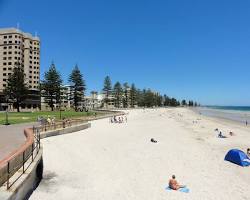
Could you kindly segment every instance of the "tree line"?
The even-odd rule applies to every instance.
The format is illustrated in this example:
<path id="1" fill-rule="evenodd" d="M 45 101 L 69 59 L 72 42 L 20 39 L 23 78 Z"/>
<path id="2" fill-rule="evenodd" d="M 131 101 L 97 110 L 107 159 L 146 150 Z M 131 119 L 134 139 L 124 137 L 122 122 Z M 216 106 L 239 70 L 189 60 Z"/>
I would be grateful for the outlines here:
<path id="1" fill-rule="evenodd" d="M 107 105 L 110 101 L 112 101 L 110 97 L 112 96 L 113 98 L 114 103 L 114 107 L 120 108 L 121 107 L 125 108 L 130 107 L 134 108 L 135 106 L 142 107 L 156 107 L 169 106 L 173 107 L 182 106 L 197 106 L 199 105 L 195 102 L 190 100 L 187 104 L 185 100 L 179 101 L 175 98 L 171 97 L 168 97 L 166 94 L 162 95 L 160 93 L 156 92 L 151 89 L 141 89 L 136 87 L 134 83 L 131 84 L 131 87 L 126 81 L 123 85 L 118 81 L 112 86 L 111 78 L 107 75 L 104 80 L 104 82 L 103 91 L 105 96 L 104 101 Z"/>
<path id="2" fill-rule="evenodd" d="M 112 101 L 115 108 L 142 107 L 153 107 L 170 106 L 174 107 L 179 106 L 198 106 L 197 102 L 191 101 L 186 102 L 186 100 L 179 101 L 175 98 L 169 97 L 165 94 L 163 95 L 150 89 L 141 89 L 136 87 L 134 83 L 130 85 L 126 82 L 122 84 L 122 83 L 118 81 L 113 85 L 109 76 L 106 76 L 104 80 L 103 89 L 102 89 L 104 96 L 103 103 L 107 105 Z M 55 64 L 53 62 L 49 68 L 44 75 L 44 80 L 41 81 L 39 90 L 40 94 L 44 99 L 45 103 L 47 103 L 52 111 L 55 109 L 55 105 L 61 106 L 61 103 L 64 97 L 62 93 L 63 88 L 62 87 L 63 81 L 60 72 L 56 68 Z M 26 100 L 29 94 L 29 91 L 23 67 L 18 65 L 13 69 L 13 73 L 9 75 L 7 80 L 7 84 L 4 90 L 4 94 L 8 101 L 10 100 L 15 106 L 20 113 L 20 106 L 23 101 Z M 84 101 L 84 98 L 86 90 L 86 84 L 82 73 L 77 65 L 75 65 L 72 70 L 68 78 L 69 85 L 70 89 L 69 100 L 73 102 L 74 109 L 77 110 L 79 103 Z"/>
<path id="3" fill-rule="evenodd" d="M 60 106 L 63 99 L 61 91 L 62 91 L 62 83 L 63 83 L 60 72 L 56 68 L 55 64 L 53 63 L 49 66 L 49 70 L 45 72 L 44 76 L 44 80 L 41 81 L 39 90 L 40 96 L 44 98 L 45 102 L 48 104 L 52 112 L 57 104 L 60 108 Z M 26 76 L 23 67 L 19 65 L 13 68 L 13 72 L 9 76 L 7 80 L 7 84 L 3 92 L 6 98 L 7 102 L 12 102 L 15 107 L 17 108 L 17 112 L 20 112 L 20 107 L 21 103 L 27 99 L 29 95 L 29 90 L 28 85 L 26 81 Z M 68 81 L 70 85 L 70 92 L 69 96 L 73 103 L 75 109 L 77 109 L 78 103 L 81 102 L 84 97 L 86 89 L 85 81 L 81 72 L 77 64 L 73 69 L 68 78 Z"/>

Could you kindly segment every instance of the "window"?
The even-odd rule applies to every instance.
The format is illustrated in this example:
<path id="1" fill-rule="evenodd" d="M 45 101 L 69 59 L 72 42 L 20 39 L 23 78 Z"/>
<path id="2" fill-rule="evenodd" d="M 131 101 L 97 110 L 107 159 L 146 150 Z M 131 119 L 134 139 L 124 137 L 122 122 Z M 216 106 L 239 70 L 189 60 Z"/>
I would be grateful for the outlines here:
<path id="1" fill-rule="evenodd" d="M 19 47 L 15 46 L 15 50 L 16 49 Z"/>
<path id="2" fill-rule="evenodd" d="M 32 51 L 30 51 L 30 54 L 32 54 Z"/>
<path id="3" fill-rule="evenodd" d="M 3 65 L 7 65 L 6 61 L 5 63 L 4 61 Z"/>
<path id="4" fill-rule="evenodd" d="M 30 44 L 32 44 L 32 41 L 30 41 Z"/>
<path id="5" fill-rule="evenodd" d="M 32 83 L 32 81 L 29 81 L 29 83 Z"/>
<path id="6" fill-rule="evenodd" d="M 16 54 L 17 54 L 17 51 L 13 52 Z"/>
<path id="7" fill-rule="evenodd" d="M 4 41 L 4 44 L 7 44 L 7 41 Z"/>
<path id="8" fill-rule="evenodd" d="M 29 78 L 32 78 L 32 76 L 29 76 Z"/>
<path id="9" fill-rule="evenodd" d="M 29 66 L 30 69 L 32 69 L 32 66 Z"/>
<path id="10" fill-rule="evenodd" d="M 6 71 L 6 68 L 3 68 L 3 71 Z"/>
<path id="11" fill-rule="evenodd" d="M 12 65 L 12 62 L 8 62 L 8 65 Z"/>
<path id="12" fill-rule="evenodd" d="M 12 49 L 12 46 L 9 46 L 9 49 Z"/>
<path id="13" fill-rule="evenodd" d="M 6 84 L 3 84 L 3 87 L 6 87 Z"/>
<path id="14" fill-rule="evenodd" d="M 16 45 L 18 42 L 16 39 L 15 41 Z"/>
<path id="15" fill-rule="evenodd" d="M 11 50 L 10 52 L 9 50 L 8 54 L 12 54 Z"/>
<path id="16" fill-rule="evenodd" d="M 32 64 L 32 61 L 30 61 L 30 64 Z"/>
<path id="17" fill-rule="evenodd" d="M 7 46 L 4 46 L 3 49 L 7 49 Z"/>
<path id="18" fill-rule="evenodd" d="M 12 38 L 12 35 L 9 35 L 9 38 Z"/>
<path id="19" fill-rule="evenodd" d="M 8 57 L 8 60 L 11 60 L 12 58 L 13 57 Z"/>
<path id="20" fill-rule="evenodd" d="M 5 34 L 4 39 L 7 39 L 7 36 Z"/>
<path id="21" fill-rule="evenodd" d="M 6 60 L 7 58 L 8 57 L 3 57 L 3 60 Z"/>
<path id="22" fill-rule="evenodd" d="M 6 79 L 4 79 L 2 80 L 6 82 Z"/>
<path id="23" fill-rule="evenodd" d="M 9 41 L 9 44 L 12 44 L 12 41 Z"/>
<path id="24" fill-rule="evenodd" d="M 3 76 L 6 76 L 6 73 L 3 73 Z"/>
<path id="25" fill-rule="evenodd" d="M 15 35 L 15 38 L 17 38 L 17 35 Z"/>
<path id="26" fill-rule="evenodd" d="M 8 54 L 6 53 L 8 52 L 3 52 L 4 55 Z"/>

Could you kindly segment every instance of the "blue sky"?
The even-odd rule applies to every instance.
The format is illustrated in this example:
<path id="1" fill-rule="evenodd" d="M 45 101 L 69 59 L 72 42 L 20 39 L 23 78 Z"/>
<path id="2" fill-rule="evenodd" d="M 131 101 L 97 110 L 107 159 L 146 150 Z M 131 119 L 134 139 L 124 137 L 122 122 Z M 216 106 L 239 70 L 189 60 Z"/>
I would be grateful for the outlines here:
<path id="1" fill-rule="evenodd" d="M 203 104 L 230 105 L 250 105 L 250 11 L 250 1 L 246 0 L 161 0 L 93 0 L 89 1 L 81 0 L 64 1 L 54 0 L 26 1 L 14 0 L 0 0 L 0 27 L 15 27 L 18 22 L 22 31 L 33 33 L 37 32 L 41 40 L 41 76 L 47 69 L 53 60 L 67 84 L 67 78 L 73 66 L 77 63 L 85 77 L 88 90 L 102 90 L 103 80 L 106 75 L 110 75 L 113 83 L 118 80 L 122 82 L 134 83 L 141 88 L 151 88 L 179 99 L 193 99 Z"/>

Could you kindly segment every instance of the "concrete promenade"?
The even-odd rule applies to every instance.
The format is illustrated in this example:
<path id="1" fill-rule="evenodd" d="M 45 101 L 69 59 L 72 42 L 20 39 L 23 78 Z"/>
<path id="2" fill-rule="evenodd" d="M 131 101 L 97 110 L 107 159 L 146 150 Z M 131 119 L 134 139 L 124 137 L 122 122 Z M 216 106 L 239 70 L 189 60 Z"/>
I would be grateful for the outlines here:
<path id="1" fill-rule="evenodd" d="M 9 126 L 1 125 L 0 128 L 0 160 L 1 160 L 17 149 L 19 147 L 25 142 L 25 137 L 23 133 L 24 129 L 30 127 L 34 126 L 32 125 L 37 125 L 37 123 L 25 123 L 25 124 L 7 125 Z"/>

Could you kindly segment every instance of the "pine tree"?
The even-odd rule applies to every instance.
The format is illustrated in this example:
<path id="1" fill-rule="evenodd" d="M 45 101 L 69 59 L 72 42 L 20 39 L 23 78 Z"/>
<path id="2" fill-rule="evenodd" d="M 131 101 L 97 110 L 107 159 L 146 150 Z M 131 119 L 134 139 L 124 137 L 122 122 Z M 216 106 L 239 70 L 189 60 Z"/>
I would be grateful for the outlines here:
<path id="1" fill-rule="evenodd" d="M 128 107 L 129 101 L 128 91 L 129 87 L 129 86 L 127 82 L 123 84 L 124 97 L 123 100 L 123 107 L 126 108 Z"/>
<path id="2" fill-rule="evenodd" d="M 60 104 L 61 98 L 61 94 L 60 94 L 62 82 L 61 76 L 59 72 L 58 72 L 54 63 L 52 63 L 48 71 L 46 72 L 45 73 L 44 78 L 45 78 L 42 82 L 41 87 L 42 91 L 42 95 L 45 99 L 45 102 L 47 102 L 51 109 L 52 112 L 54 109 L 54 103 L 59 104 Z"/>
<path id="3" fill-rule="evenodd" d="M 187 104 L 185 99 L 183 99 L 181 103 L 182 106 L 186 106 Z"/>
<path id="4" fill-rule="evenodd" d="M 20 112 L 20 104 L 27 98 L 28 94 L 28 88 L 26 83 L 25 82 L 25 76 L 23 68 L 19 65 L 13 69 L 13 73 L 10 75 L 9 76 L 7 80 L 7 85 L 4 91 L 5 96 L 8 96 L 8 99 L 10 99 L 14 102 L 14 106 L 17 108 L 17 112 Z"/>
<path id="5" fill-rule="evenodd" d="M 116 82 L 114 86 L 113 92 L 114 92 L 115 101 L 114 104 L 115 102 L 115 107 L 121 108 L 120 107 L 120 105 L 122 100 L 122 96 L 123 92 L 122 87 L 120 83 L 121 82 Z"/>
<path id="6" fill-rule="evenodd" d="M 81 102 L 83 100 L 85 91 L 86 89 L 85 80 L 84 82 L 83 76 L 80 71 L 77 65 L 76 65 L 72 71 L 69 77 L 69 81 L 71 85 L 70 87 L 72 92 L 71 97 L 72 98 L 74 103 L 75 111 L 77 111 L 77 107 L 80 101 Z"/>
<path id="7" fill-rule="evenodd" d="M 104 84 L 103 91 L 105 95 L 104 102 L 106 103 L 106 107 L 109 102 L 109 98 L 112 92 L 112 85 L 111 80 L 109 76 L 106 76 L 104 80 Z"/>
<path id="8" fill-rule="evenodd" d="M 134 83 L 131 85 L 130 96 L 130 104 L 132 108 L 134 108 L 136 103 L 137 94 L 137 90 Z"/>

